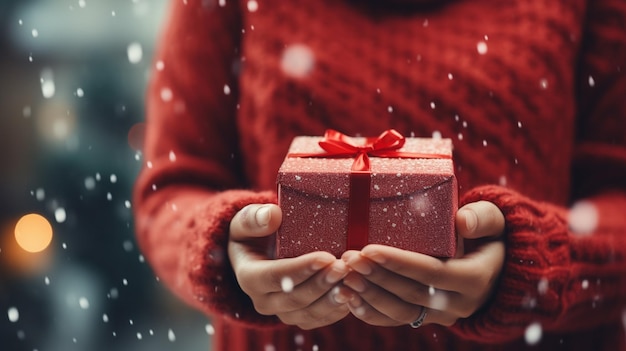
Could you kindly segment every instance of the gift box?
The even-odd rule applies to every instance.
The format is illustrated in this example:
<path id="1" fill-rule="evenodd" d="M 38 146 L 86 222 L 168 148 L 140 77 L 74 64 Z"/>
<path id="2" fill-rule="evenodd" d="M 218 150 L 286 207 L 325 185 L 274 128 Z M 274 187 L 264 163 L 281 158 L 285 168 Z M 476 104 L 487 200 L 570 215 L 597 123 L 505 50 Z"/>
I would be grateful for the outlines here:
<path id="1" fill-rule="evenodd" d="M 374 138 L 352 138 L 330 129 L 324 137 L 300 136 L 294 139 L 278 174 L 277 181 L 279 204 L 283 212 L 283 221 L 276 235 L 276 254 L 278 258 L 293 257 L 314 251 L 327 251 L 338 257 L 348 249 L 360 249 L 369 243 L 383 244 L 439 257 L 454 257 L 457 245 L 454 218 L 458 205 L 456 180 L 453 169 L 451 140 L 443 138 L 406 138 L 394 130 L 389 130 Z"/>

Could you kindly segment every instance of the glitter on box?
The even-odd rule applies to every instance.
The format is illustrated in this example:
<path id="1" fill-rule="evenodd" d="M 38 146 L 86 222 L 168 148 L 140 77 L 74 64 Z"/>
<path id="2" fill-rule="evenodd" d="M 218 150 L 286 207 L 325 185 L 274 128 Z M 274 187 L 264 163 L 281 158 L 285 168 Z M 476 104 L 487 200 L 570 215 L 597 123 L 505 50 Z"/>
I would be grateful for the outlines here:
<path id="1" fill-rule="evenodd" d="M 454 217 L 458 204 L 457 186 L 452 160 L 445 158 L 426 159 L 420 158 L 394 158 L 370 157 L 371 167 L 369 243 L 378 243 L 423 253 L 438 257 L 454 257 L 457 241 L 454 226 Z M 280 205 L 283 211 L 283 222 L 277 234 L 277 257 L 292 257 L 314 251 L 328 251 L 339 257 L 346 249 L 348 201 L 350 192 L 350 171 L 354 158 L 332 158 L 286 157 L 279 171 L 277 180 Z M 406 138 L 406 142 L 400 151 L 420 153 L 452 155 L 452 143 L 450 139 L 440 138 Z M 314 153 L 323 151 L 318 145 L 321 137 L 295 137 L 288 154 Z M 355 144 L 364 143 L 363 138 L 351 138 Z"/>

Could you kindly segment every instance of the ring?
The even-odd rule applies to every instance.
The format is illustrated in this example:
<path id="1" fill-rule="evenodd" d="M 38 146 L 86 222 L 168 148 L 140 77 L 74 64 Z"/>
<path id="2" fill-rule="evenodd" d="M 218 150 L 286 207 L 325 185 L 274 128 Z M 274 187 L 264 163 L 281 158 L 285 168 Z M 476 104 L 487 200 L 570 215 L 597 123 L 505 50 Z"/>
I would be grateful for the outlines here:
<path id="1" fill-rule="evenodd" d="M 427 315 L 427 309 L 423 306 L 421 306 L 421 311 L 419 317 L 414 321 L 409 324 L 411 327 L 416 329 L 417 328 L 421 327 Z"/>

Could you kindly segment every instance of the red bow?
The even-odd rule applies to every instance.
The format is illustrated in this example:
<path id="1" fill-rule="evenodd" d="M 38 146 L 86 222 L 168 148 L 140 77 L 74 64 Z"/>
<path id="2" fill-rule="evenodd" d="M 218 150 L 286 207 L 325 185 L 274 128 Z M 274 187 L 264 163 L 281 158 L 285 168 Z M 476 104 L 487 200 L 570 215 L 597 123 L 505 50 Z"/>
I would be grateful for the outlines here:
<path id="1" fill-rule="evenodd" d="M 370 192 L 371 180 L 370 174 L 371 170 L 369 156 L 391 158 L 417 158 L 440 159 L 450 159 L 451 155 L 439 154 L 429 154 L 397 151 L 405 144 L 405 137 L 394 129 L 386 130 L 377 137 L 365 138 L 364 145 L 356 145 L 352 143 L 349 137 L 335 130 L 328 129 L 318 145 L 326 152 L 320 153 L 299 153 L 289 154 L 288 157 L 355 158 L 351 168 L 350 179 L 350 189 L 348 211 L 347 248 L 358 250 L 368 244 Z"/>

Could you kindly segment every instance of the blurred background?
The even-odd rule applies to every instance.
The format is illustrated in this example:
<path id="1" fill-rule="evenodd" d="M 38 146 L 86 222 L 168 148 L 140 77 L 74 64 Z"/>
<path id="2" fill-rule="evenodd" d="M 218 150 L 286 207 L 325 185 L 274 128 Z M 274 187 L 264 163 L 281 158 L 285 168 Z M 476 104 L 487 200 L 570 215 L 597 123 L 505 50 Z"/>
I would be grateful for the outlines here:
<path id="1" fill-rule="evenodd" d="M 139 251 L 134 238 L 131 195 L 133 183 L 142 163 L 141 145 L 145 87 L 150 75 L 154 45 L 165 16 L 168 0 L 0 0 L 0 349 L 8 351 L 135 350 L 208 350 L 213 327 L 208 319 L 180 303 L 159 282 Z"/>

